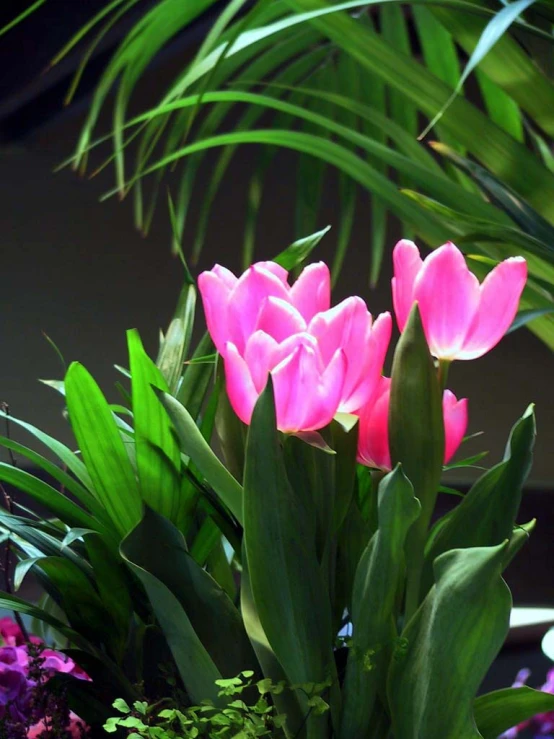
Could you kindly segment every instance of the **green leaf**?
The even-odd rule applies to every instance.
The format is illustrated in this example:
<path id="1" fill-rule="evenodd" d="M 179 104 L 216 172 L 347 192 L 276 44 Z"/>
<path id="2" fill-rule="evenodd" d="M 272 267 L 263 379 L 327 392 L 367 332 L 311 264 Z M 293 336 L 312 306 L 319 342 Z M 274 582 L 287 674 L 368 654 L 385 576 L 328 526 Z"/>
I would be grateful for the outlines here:
<path id="1" fill-rule="evenodd" d="M 395 739 L 481 739 L 473 715 L 473 702 L 480 684 L 508 634 L 511 599 L 509 590 L 501 577 L 506 551 L 506 542 L 499 546 L 456 550 L 443 553 L 435 562 L 435 584 L 419 609 L 403 631 L 394 651 L 389 674 L 388 695 Z"/>
<path id="2" fill-rule="evenodd" d="M 404 547 L 407 534 L 420 512 L 420 506 L 413 493 L 412 486 L 399 467 L 385 477 L 379 487 L 379 501 L 378 506 L 379 528 L 362 554 L 356 571 L 352 600 L 352 613 L 353 637 L 349 652 L 345 682 L 343 688 L 344 698 L 340 739 L 356 739 L 369 734 L 372 724 L 372 716 L 378 688 L 386 676 L 387 659 L 392 639 L 396 636 L 393 624 L 396 619 L 397 593 L 404 576 Z"/>
<path id="3" fill-rule="evenodd" d="M 139 335 L 136 330 L 127 331 L 127 335 L 132 381 L 132 403 L 134 419 L 136 457 L 140 492 L 145 503 L 159 513 L 178 525 L 181 521 L 182 503 L 180 496 L 180 487 L 181 483 L 179 473 L 181 464 L 180 453 L 171 422 L 154 390 L 167 393 L 168 386 L 161 372 L 145 352 Z"/>
<path id="4" fill-rule="evenodd" d="M 482 695 L 476 698 L 474 705 L 475 722 L 483 739 L 496 739 L 500 734 L 540 713 L 554 712 L 554 695 L 524 686 L 516 688 L 507 688 Z"/>
<path id="5" fill-rule="evenodd" d="M 196 635 L 210 656 L 221 675 L 236 675 L 243 669 L 257 669 L 257 662 L 247 637 L 240 615 L 228 596 L 208 572 L 199 565 L 186 550 L 186 543 L 181 533 L 167 520 L 147 507 L 144 516 L 139 525 L 125 541 L 122 548 L 127 557 L 131 557 L 133 564 L 143 569 L 165 586 L 178 601 Z M 162 606 L 152 601 L 155 612 Z M 157 542 L 156 546 L 150 546 L 153 541 Z"/>
<path id="6" fill-rule="evenodd" d="M 422 512 L 408 536 L 407 549 L 408 561 L 406 607 L 407 613 L 411 615 L 419 603 L 419 586 L 423 561 L 423 550 L 428 528 L 434 509 L 442 471 L 444 452 L 444 428 L 442 406 L 442 396 L 436 371 L 426 340 L 418 307 L 415 303 L 394 353 L 389 414 L 389 433 L 391 458 L 394 465 L 399 463 L 413 486 L 415 495 L 421 503 Z"/>
<path id="7" fill-rule="evenodd" d="M 551 308 L 530 309 L 519 311 L 507 332 L 510 333 L 526 325 L 530 322 L 542 316 L 554 313 L 554 306 Z"/>
<path id="8" fill-rule="evenodd" d="M 79 457 L 65 445 L 34 426 L 0 410 L 0 417 L 23 428 L 49 449 L 75 476 L 89 491 L 93 492 L 93 484 L 85 465 Z"/>
<path id="9" fill-rule="evenodd" d="M 288 481 L 277 430 L 271 378 L 255 406 L 247 442 L 244 493 L 244 537 L 252 594 L 261 625 L 273 650 L 291 683 L 324 682 L 334 671 L 334 661 L 331 648 L 331 614 L 316 555 L 313 527 L 307 510 L 302 508 Z M 315 718 L 309 717 L 308 725 L 319 725 Z"/>
<path id="10" fill-rule="evenodd" d="M 479 68 L 545 131 L 551 135 L 554 133 L 554 124 L 552 116 L 552 107 L 554 103 L 554 85 L 541 68 L 526 51 L 516 34 L 504 33 L 481 60 Z M 455 39 L 469 55 L 475 53 L 479 41 L 482 37 L 486 24 L 484 20 L 471 13 L 461 12 L 453 7 L 441 7 L 432 4 L 431 11 L 440 22 L 452 33 Z M 521 8 L 517 3 L 511 3 L 504 8 L 504 18 L 509 20 L 508 14 Z"/>
<path id="11" fill-rule="evenodd" d="M 451 103 L 458 94 L 467 78 L 504 34 L 509 27 L 535 0 L 515 0 L 497 13 L 486 25 L 469 59 L 452 95 L 426 128 L 422 138 L 440 120 Z"/>
<path id="12" fill-rule="evenodd" d="M 309 236 L 297 240 L 276 256 L 272 260 L 284 268 L 289 271 L 301 265 L 308 257 L 321 240 L 330 230 L 332 226 L 328 226 L 323 229 Z"/>
<path id="13" fill-rule="evenodd" d="M 246 630 L 263 672 L 274 685 L 288 683 L 287 677 L 273 650 L 263 629 L 253 598 L 247 564 L 246 556 L 242 556 L 243 568 L 241 577 L 240 604 Z M 286 690 L 273 693 L 273 700 L 278 713 L 285 716 L 288 733 L 295 737 L 299 737 L 305 724 L 304 715 L 296 692 Z"/>
<path id="14" fill-rule="evenodd" d="M 99 525 L 92 516 L 77 505 L 69 498 L 57 490 L 33 475 L 9 464 L 0 462 L 0 480 L 12 484 L 42 505 L 55 516 L 71 526 L 98 529 Z"/>
<path id="15" fill-rule="evenodd" d="M 206 649 L 202 644 L 180 602 L 167 585 L 146 569 L 151 563 L 146 559 L 156 552 L 156 548 L 151 546 L 151 539 L 145 548 L 140 524 L 122 541 L 120 549 L 122 556 L 143 585 L 172 654 L 184 685 L 192 701 L 197 704 L 207 699 L 211 700 L 217 705 L 221 704 L 215 681 L 222 676 Z M 166 560 L 162 569 L 167 573 L 171 568 L 173 562 Z"/>
<path id="16" fill-rule="evenodd" d="M 81 364 L 74 362 L 70 366 L 65 379 L 67 403 L 71 425 L 80 448 L 82 456 L 94 485 L 95 493 L 113 522 L 119 533 L 123 535 L 137 523 L 141 515 L 142 503 L 136 478 L 121 436 L 111 411 L 105 398 L 93 378 Z M 82 527 L 93 528 L 89 523 L 79 523 Z"/>
<path id="17" fill-rule="evenodd" d="M 178 401 L 186 407 L 192 417 L 196 419 L 199 415 L 214 375 L 212 363 L 197 363 L 194 361 L 206 356 L 214 349 L 212 340 L 207 331 L 199 342 L 195 350 L 191 359 L 191 363 L 186 365 L 181 383 L 180 383 L 176 397 Z"/>
<path id="18" fill-rule="evenodd" d="M 532 466 L 532 452 L 536 435 L 535 420 L 532 406 L 530 406 L 519 421 L 514 425 L 507 444 L 504 460 L 488 471 L 474 483 L 470 490 L 442 526 L 426 551 L 426 564 L 423 583 L 425 591 L 432 585 L 432 569 L 433 563 L 439 555 L 453 549 L 498 545 L 511 538 L 521 500 L 523 485 Z"/>
<path id="19" fill-rule="evenodd" d="M 166 393 L 158 393 L 158 397 L 172 420 L 179 440 L 182 452 L 189 457 L 236 519 L 240 522 L 242 521 L 242 500 L 243 494 L 242 487 L 218 459 L 204 438 L 188 411 L 177 400 Z"/>
<path id="20" fill-rule="evenodd" d="M 156 364 L 166 381 L 170 392 L 175 395 L 183 370 L 184 357 L 188 354 L 194 321 L 196 298 L 196 290 L 194 285 L 186 284 L 182 290 L 176 312 L 170 324 L 160 348 Z"/>

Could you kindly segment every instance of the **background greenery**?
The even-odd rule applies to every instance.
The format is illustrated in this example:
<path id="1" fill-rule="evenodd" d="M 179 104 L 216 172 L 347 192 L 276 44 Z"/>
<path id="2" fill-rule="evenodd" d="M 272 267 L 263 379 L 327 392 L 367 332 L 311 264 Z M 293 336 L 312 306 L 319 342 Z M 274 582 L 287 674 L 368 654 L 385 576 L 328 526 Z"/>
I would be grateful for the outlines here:
<path id="1" fill-rule="evenodd" d="M 215 197 L 233 158 L 244 143 L 260 146 L 259 162 L 247 187 L 248 210 L 243 243 L 243 264 L 254 259 L 258 214 L 273 159 L 280 147 L 298 152 L 295 230 L 298 237 L 316 229 L 325 179 L 334 171 L 339 178 L 340 216 L 333 271 L 338 278 L 364 191 L 371 193 L 371 263 L 367 266 L 370 282 L 377 281 L 387 243 L 387 212 L 402 220 L 405 231 L 432 248 L 450 237 L 474 258 L 471 266 L 481 278 L 497 260 L 519 253 L 528 259 L 531 277 L 522 302 L 522 322 L 532 320 L 531 329 L 550 346 L 554 347 L 553 280 L 554 158 L 551 147 L 554 122 L 552 27 L 554 4 L 549 0 L 518 0 L 510 4 L 459 0 L 421 0 L 415 3 L 311 0 L 236 0 L 226 3 L 194 55 L 150 109 L 132 115 L 132 98 L 152 58 L 214 5 L 216 0 L 162 0 L 148 7 L 113 54 L 100 81 L 70 164 L 81 171 L 114 167 L 115 187 L 107 194 L 133 197 L 135 224 L 146 233 L 160 204 L 173 224 L 173 250 L 178 254 L 186 242 L 186 256 L 194 263 L 201 253 L 209 220 L 217 215 Z M 55 64 L 86 38 L 90 42 L 67 98 L 69 103 L 94 48 L 127 11 L 140 5 L 140 0 L 113 0 L 59 51 Z M 192 206 L 201 210 L 192 242 L 184 229 Z M 197 176 L 202 165 L 211 168 L 208 188 L 195 194 Z M 111 143 L 113 152 L 89 165 L 91 149 Z M 105 107 L 111 109 L 111 131 L 99 130 L 99 118 Z M 217 150 L 217 162 L 205 156 L 209 149 Z"/>

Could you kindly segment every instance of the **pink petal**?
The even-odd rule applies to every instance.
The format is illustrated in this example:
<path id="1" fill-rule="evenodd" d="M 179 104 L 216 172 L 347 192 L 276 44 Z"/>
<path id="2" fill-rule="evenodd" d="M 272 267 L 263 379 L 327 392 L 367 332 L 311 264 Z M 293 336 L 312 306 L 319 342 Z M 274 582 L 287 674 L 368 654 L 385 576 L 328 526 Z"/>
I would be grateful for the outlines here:
<path id="1" fill-rule="evenodd" d="M 264 270 L 271 273 L 275 276 L 288 287 L 288 271 L 280 265 L 275 262 L 271 261 L 262 261 L 255 264 L 254 266 Z"/>
<path id="2" fill-rule="evenodd" d="M 298 310 L 308 323 L 315 314 L 329 309 L 331 298 L 331 282 L 329 269 L 325 263 L 319 262 L 305 267 L 290 290 L 290 301 Z"/>
<path id="3" fill-rule="evenodd" d="M 466 433 L 468 421 L 468 402 L 465 398 L 458 401 L 453 393 L 447 389 L 443 395 L 443 413 L 445 432 L 445 448 L 444 463 L 446 464 L 454 455 L 461 443 Z"/>
<path id="4" fill-rule="evenodd" d="M 481 294 L 479 307 L 464 342 L 462 350 L 458 354 L 457 359 L 473 359 L 481 356 L 494 347 L 502 338 L 514 319 L 518 309 L 520 299 L 527 277 L 527 268 L 526 261 L 520 257 L 514 257 L 501 262 L 487 275 L 480 288 Z"/>
<path id="5" fill-rule="evenodd" d="M 391 470 L 390 449 L 388 435 L 388 422 L 391 378 L 382 377 L 375 395 L 358 414 L 360 418 L 359 425 L 358 451 L 357 458 L 360 463 L 370 467 L 374 467 L 384 470 Z"/>
<path id="6" fill-rule="evenodd" d="M 328 362 L 339 347 L 344 351 L 347 362 L 347 368 L 340 408 L 340 412 L 354 412 L 367 402 L 379 379 L 391 334 L 392 322 L 389 314 L 382 314 L 372 327 L 372 318 L 364 301 L 358 297 L 350 297 L 331 309 L 315 316 L 309 326 L 309 332 L 317 338 L 324 363 Z"/>
<path id="7" fill-rule="evenodd" d="M 296 308 L 288 302 L 278 298 L 272 297 L 268 297 L 263 303 L 259 313 L 256 328 L 270 335 L 279 343 L 292 335 L 306 330 L 306 324 L 303 318 Z"/>
<path id="8" fill-rule="evenodd" d="M 218 352 L 223 354 L 228 337 L 227 327 L 228 303 L 231 290 L 222 278 L 216 273 L 215 270 L 202 272 L 198 278 L 198 286 L 202 299 L 207 326 L 209 332 Z"/>
<path id="9" fill-rule="evenodd" d="M 276 341 L 269 335 L 260 330 L 253 333 L 247 342 L 244 357 L 247 366 L 253 381 L 256 392 L 261 393 L 265 386 L 267 381 L 267 377 L 269 372 L 279 360 L 278 351 L 279 347 Z"/>
<path id="10" fill-rule="evenodd" d="M 463 255 L 454 244 L 448 242 L 426 258 L 421 269 L 416 278 L 414 288 L 414 297 L 418 301 L 425 333 L 431 353 L 438 358 L 451 360 L 457 357 L 463 346 L 468 331 L 479 307 L 480 291 L 478 279 L 468 269 Z"/>
<path id="11" fill-rule="evenodd" d="M 227 320 L 228 332 L 228 340 L 233 342 L 241 354 L 244 350 L 248 337 L 256 330 L 259 312 L 265 299 L 272 296 L 288 301 L 288 291 L 282 281 L 271 272 L 257 264 L 247 270 L 239 279 L 236 285 L 229 295 Z"/>
<path id="12" fill-rule="evenodd" d="M 397 243 L 393 251 L 394 276 L 392 280 L 393 303 L 397 322 L 400 332 L 404 329 L 410 311 L 414 301 L 414 283 L 417 275 L 423 264 L 417 247 L 414 242 L 403 239 Z"/>
<path id="13" fill-rule="evenodd" d="M 328 424 L 336 412 L 340 398 L 342 380 L 344 376 L 344 359 L 339 351 L 331 362 L 323 376 L 319 371 L 319 359 L 316 352 L 310 347 L 302 344 L 272 371 L 274 386 L 278 426 L 280 430 L 290 432 L 316 430 Z"/>
<path id="14" fill-rule="evenodd" d="M 233 272 L 226 268 L 218 264 L 216 264 L 211 270 L 221 281 L 224 284 L 231 290 L 237 283 L 238 279 Z"/>
<path id="15" fill-rule="evenodd" d="M 236 346 L 232 343 L 228 341 L 224 355 L 224 361 L 227 392 L 231 406 L 237 415 L 244 423 L 249 424 L 251 419 L 252 412 L 258 397 L 249 369 L 245 361 L 238 352 Z"/>
<path id="16" fill-rule="evenodd" d="M 379 315 L 369 330 L 361 347 L 359 342 L 354 342 L 348 349 L 348 368 L 341 403 L 339 410 L 346 413 L 354 413 L 373 397 L 380 382 L 392 331 L 392 319 L 390 313 L 386 312 Z"/>
<path id="17" fill-rule="evenodd" d="M 364 301 L 358 297 L 349 297 L 327 311 L 318 313 L 309 324 L 308 331 L 317 339 L 324 363 L 327 364 L 338 348 L 343 348 L 348 355 L 348 348 L 355 344 L 359 355 L 360 345 L 371 327 L 372 318 Z"/>

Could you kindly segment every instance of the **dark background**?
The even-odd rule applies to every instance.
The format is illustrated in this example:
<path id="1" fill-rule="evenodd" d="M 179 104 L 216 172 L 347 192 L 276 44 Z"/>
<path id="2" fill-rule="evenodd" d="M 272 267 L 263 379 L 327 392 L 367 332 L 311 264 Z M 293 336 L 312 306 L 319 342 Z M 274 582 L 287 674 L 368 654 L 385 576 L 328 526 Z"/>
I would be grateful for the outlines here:
<path id="1" fill-rule="evenodd" d="M 38 383 L 38 378 L 59 379 L 64 370 L 42 332 L 51 336 L 68 361 L 79 359 L 90 369 L 108 394 L 117 377 L 112 364 L 126 364 L 125 329 L 138 326 L 148 347 L 154 350 L 158 331 L 170 318 L 182 281 L 182 267 L 171 255 L 169 221 L 162 202 L 149 238 L 145 239 L 133 229 L 131 203 L 98 202 L 99 196 L 113 185 L 109 169 L 93 180 L 81 179 L 68 168 L 54 174 L 53 169 L 71 153 L 90 100 L 93 87 L 115 45 L 137 16 L 135 11 L 107 37 L 92 60 L 73 105 L 64 108 L 63 99 L 82 49 L 46 72 L 50 60 L 73 33 L 104 4 L 103 0 L 49 0 L 38 12 L 0 39 L 0 246 L 2 255 L 0 285 L 0 399 L 9 403 L 12 413 L 69 442 L 70 436 L 63 415 L 63 400 L 53 391 Z M 554 606 L 554 585 L 552 581 L 554 506 L 550 493 L 554 479 L 552 381 L 554 363 L 550 352 L 527 330 L 512 333 L 490 354 L 473 362 L 459 362 L 451 369 L 450 388 L 460 397 L 470 398 L 470 432 L 483 431 L 483 436 L 468 444 L 463 456 L 490 448 L 490 465 L 500 459 L 510 427 L 530 402 L 536 402 L 539 434 L 534 467 L 519 520 L 539 519 L 532 538 L 507 575 L 517 604 Z M 233 163 L 216 203 L 199 269 L 211 267 L 215 261 L 238 270 L 246 199 L 246 183 L 258 152 L 244 147 Z M 269 258 L 293 240 L 295 159 L 285 152 L 276 159 L 266 187 L 259 229 L 257 258 Z M 367 202 L 360 198 L 359 213 L 336 300 L 353 293 L 363 296 L 374 314 L 391 307 L 388 260 L 378 290 L 370 291 L 367 285 L 370 239 Z M 148 108 L 187 60 L 213 18 L 213 12 L 176 39 L 147 74 L 132 102 L 135 110 Z M 520 665 L 535 667 L 532 684 L 541 683 L 548 663 L 540 654 L 536 642 L 529 647 L 505 650 L 493 672 L 492 685 L 508 685 Z M 340 213 L 335 183 L 330 179 L 319 225 L 338 224 Z M 29 4 L 27 0 L 3 2 L 0 11 L 0 27 Z M 334 239 L 330 235 L 315 256 L 324 259 L 333 252 Z M 451 475 L 452 480 L 466 484 L 473 473 L 463 470 Z M 198 183 L 195 206 L 200 202 L 210 160 Z M 390 246 L 402 235 L 397 223 L 391 225 Z M 109 131 L 109 116 L 102 118 L 99 132 Z"/>

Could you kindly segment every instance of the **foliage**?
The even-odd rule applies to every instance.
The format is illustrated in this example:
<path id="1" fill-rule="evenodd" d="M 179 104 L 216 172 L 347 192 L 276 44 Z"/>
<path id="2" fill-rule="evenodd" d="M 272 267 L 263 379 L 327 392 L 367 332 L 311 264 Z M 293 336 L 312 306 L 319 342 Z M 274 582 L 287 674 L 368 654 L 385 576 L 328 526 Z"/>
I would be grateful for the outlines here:
<path id="1" fill-rule="evenodd" d="M 255 145 L 263 149 L 246 187 L 243 264 L 251 263 L 260 209 L 273 158 L 280 148 L 298 154 L 296 237 L 317 228 L 325 182 L 333 170 L 337 173 L 341 212 L 333 270 L 337 280 L 354 222 L 365 213 L 361 198 L 371 193 L 370 281 L 377 281 L 387 241 L 387 210 L 431 248 L 452 237 L 478 260 L 474 266 L 484 274 L 491 263 L 515 253 L 527 256 L 533 275 L 522 304 L 524 319 L 547 345 L 554 348 L 552 244 L 554 173 L 552 152 L 554 89 L 552 78 L 552 6 L 547 0 L 518 0 L 509 4 L 494 0 L 416 0 L 410 4 L 394 0 L 265 0 L 228 2 L 216 15 L 215 0 L 161 0 L 142 9 L 138 0 L 113 0 L 82 28 L 52 61 L 57 63 L 87 36 L 90 43 L 67 97 L 69 102 L 91 54 L 108 31 L 131 11 L 138 17 L 115 51 L 98 85 L 70 164 L 82 172 L 99 144 L 111 142 L 112 152 L 94 167 L 94 172 L 113 163 L 116 185 L 110 193 L 134 198 L 135 225 L 147 233 L 165 182 L 171 190 L 169 201 L 173 252 L 181 254 L 191 212 L 200 210 L 193 244 L 188 256 L 195 262 L 201 253 L 219 190 L 241 145 Z M 204 17 L 211 25 L 199 47 L 150 109 L 131 115 L 132 100 L 150 66 L 163 50 L 179 43 L 178 35 Z M 111 104 L 110 91 L 115 90 L 110 132 L 98 132 L 100 113 Z M 198 176 L 203 168 L 211 174 L 200 203 L 193 200 Z"/>
<path id="2" fill-rule="evenodd" d="M 518 525 L 518 507 L 533 453 L 535 426 L 532 406 L 513 427 L 504 460 L 483 474 L 452 512 L 427 529 L 440 485 L 444 449 L 437 374 L 415 309 L 396 348 L 392 377 L 390 443 L 395 468 L 387 474 L 357 466 L 358 428 L 352 416 L 339 416 L 313 437 L 278 432 L 271 380 L 259 397 L 248 429 L 233 415 L 210 343 L 203 337 L 194 351 L 191 340 L 196 291 L 187 283 L 155 361 L 148 356 L 135 330 L 128 333 L 130 371 L 120 370 L 131 389 L 121 386 L 121 404 L 109 403 L 89 372 L 74 362 L 56 388 L 64 394 L 77 452 L 23 421 L 3 414 L 55 454 L 61 466 L 9 437 L 0 438 L 2 446 L 47 473 L 48 481 L 10 463 L 0 463 L 0 478 L 39 502 L 46 514 L 36 514 L 16 502 L 13 510 L 0 510 L 0 524 L 17 556 L 15 587 L 32 572 L 48 594 L 48 604 L 34 605 L 8 592 L 0 597 L 0 605 L 32 616 L 48 625 L 63 650 L 92 677 L 91 682 L 67 680 L 64 686 L 70 708 L 89 725 L 121 726 L 140 736 L 239 736 L 283 736 L 298 739 L 380 739 L 392 733 L 395 739 L 479 737 L 481 719 L 490 738 L 505 729 L 495 693 L 475 698 L 479 682 L 507 635 L 511 598 L 501 574 L 528 536 L 533 524 Z M 531 690 L 502 697 L 502 706 L 516 723 L 528 719 L 534 706 L 554 711 L 554 696 L 540 698 Z M 316 236 L 278 257 L 293 269 L 318 240 Z M 353 630 L 346 645 L 337 646 L 337 637 L 345 627 Z M 216 429 L 225 463 L 213 452 Z M 113 717 L 111 707 L 116 700 L 123 717 Z M 401 422 L 408 402 L 411 419 Z"/>
<path id="3" fill-rule="evenodd" d="M 151 706 L 146 701 L 134 701 L 132 709 L 124 700 L 118 699 L 112 704 L 124 717 L 110 717 L 103 728 L 109 733 L 115 732 L 119 726 L 131 732 L 130 736 L 146 737 L 150 739 L 179 739 L 224 738 L 246 739 L 258 737 L 281 737 L 286 717 L 277 714 L 274 707 L 268 700 L 274 694 L 278 695 L 291 688 L 285 686 L 284 681 L 274 685 L 268 677 L 254 683 L 255 690 L 250 690 L 254 673 L 250 671 L 244 671 L 236 677 L 216 680 L 220 696 L 232 698 L 224 708 L 218 708 L 209 701 L 205 701 L 199 706 L 191 706 L 181 710 L 174 707 L 162 707 L 167 700 Z M 323 713 L 329 708 L 319 693 L 327 687 L 311 684 L 294 687 L 309 694 L 313 709 Z M 245 692 L 257 700 L 249 706 L 241 697 Z"/>

